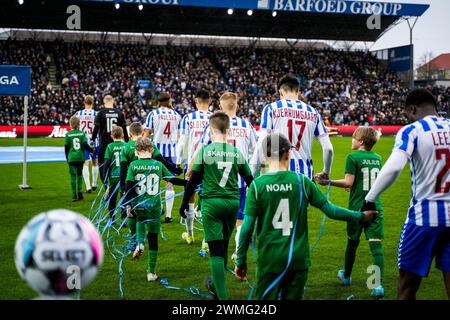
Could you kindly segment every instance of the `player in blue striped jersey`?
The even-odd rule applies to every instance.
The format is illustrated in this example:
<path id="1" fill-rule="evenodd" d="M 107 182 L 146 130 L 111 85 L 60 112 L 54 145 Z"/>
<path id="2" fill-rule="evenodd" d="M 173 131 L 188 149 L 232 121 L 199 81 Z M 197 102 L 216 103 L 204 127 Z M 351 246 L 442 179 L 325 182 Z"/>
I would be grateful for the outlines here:
<path id="1" fill-rule="evenodd" d="M 363 209 L 373 208 L 375 199 L 391 185 L 401 173 L 405 165 L 409 160 L 411 170 L 412 190 L 412 198 L 400 239 L 398 251 L 398 265 L 400 272 L 398 291 L 398 299 L 415 299 L 422 278 L 428 275 L 433 258 L 436 257 L 436 267 L 443 272 L 448 296 L 450 300 L 450 120 L 438 116 L 436 99 L 430 92 L 424 89 L 416 89 L 409 93 L 405 103 L 405 110 L 409 118 L 415 122 L 402 128 L 397 134 L 393 151 L 389 158 L 383 167 L 375 183 L 366 197 L 366 202 Z"/>
<path id="2" fill-rule="evenodd" d="M 196 149 L 200 142 L 205 127 L 209 125 L 209 118 L 212 113 L 209 110 L 211 100 L 209 92 L 205 90 L 199 90 L 196 94 L 195 102 L 197 109 L 197 111 L 188 114 L 183 117 L 180 124 L 180 138 L 177 144 L 176 155 L 178 164 L 184 164 L 185 172 L 186 172 L 189 160 L 193 157 Z M 185 224 L 187 233 L 183 233 L 182 237 L 188 244 L 192 244 L 194 241 L 194 230 L 193 232 L 195 209 L 195 193 L 189 201 L 189 208 L 186 214 Z"/>
<path id="3" fill-rule="evenodd" d="M 148 137 L 151 133 L 153 136 L 153 142 L 154 142 L 164 158 L 170 163 L 174 165 L 176 164 L 176 145 L 178 140 L 181 117 L 173 108 L 170 93 L 162 92 L 157 96 L 158 104 L 158 108 L 149 113 L 145 125 L 145 136 Z M 171 215 L 174 202 L 175 192 L 172 185 L 169 183 L 165 193 L 166 209 L 166 213 L 165 222 L 168 223 L 172 221 Z"/>
<path id="4" fill-rule="evenodd" d="M 312 179 L 314 175 L 312 156 L 312 150 L 313 138 L 317 139 L 321 144 L 323 152 L 324 170 L 317 175 L 327 180 L 331 169 L 333 157 L 333 148 L 330 141 L 327 130 L 321 116 L 316 109 L 298 99 L 300 86 L 297 78 L 292 75 L 287 75 L 281 79 L 278 86 L 281 99 L 275 102 L 269 104 L 263 109 L 261 123 L 259 140 L 262 141 L 267 134 L 276 133 L 280 133 L 287 137 L 290 142 L 294 147 L 291 153 L 290 164 L 290 170 L 303 174 Z M 251 162 L 253 175 L 256 176 L 259 169 L 264 167 L 265 161 L 261 147 L 260 144 Z"/>
<path id="5" fill-rule="evenodd" d="M 253 127 L 249 121 L 236 116 L 238 105 L 238 99 L 237 95 L 231 92 L 225 92 L 220 98 L 220 109 L 230 117 L 230 129 L 228 130 L 227 139 L 228 143 L 237 148 L 241 153 L 246 161 L 249 161 L 252 157 L 257 144 L 257 136 Z M 238 246 L 241 227 L 244 218 L 243 213 L 246 197 L 246 185 L 243 177 L 239 176 L 240 202 L 240 207 L 237 215 L 235 240 L 236 244 L 236 251 Z M 201 145 L 206 145 L 212 142 L 210 127 L 208 125 L 203 134 L 201 141 Z M 233 261 L 235 259 L 236 255 L 235 252 L 232 256 Z"/>
<path id="6" fill-rule="evenodd" d="M 89 95 L 84 98 L 84 109 L 76 112 L 75 116 L 79 118 L 81 123 L 80 129 L 85 133 L 89 143 L 94 150 L 92 157 L 86 149 L 85 152 L 85 158 L 86 160 L 83 167 L 83 177 L 85 184 L 87 193 L 90 193 L 97 188 L 97 184 L 99 171 L 98 162 L 99 144 L 97 139 L 91 144 L 92 135 L 94 127 L 94 123 L 97 112 L 93 108 L 94 98 Z M 89 171 L 89 160 L 93 161 L 92 162 L 92 190 L 91 185 Z"/>

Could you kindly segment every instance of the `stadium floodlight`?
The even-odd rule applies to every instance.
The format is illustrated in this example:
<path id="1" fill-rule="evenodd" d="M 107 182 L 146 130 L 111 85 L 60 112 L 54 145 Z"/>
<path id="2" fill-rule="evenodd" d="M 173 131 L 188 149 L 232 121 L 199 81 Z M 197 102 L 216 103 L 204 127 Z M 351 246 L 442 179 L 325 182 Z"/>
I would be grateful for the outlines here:
<path id="1" fill-rule="evenodd" d="M 272 17 L 276 17 L 277 15 L 277 11 L 273 11 L 272 13 Z"/>
<path id="2" fill-rule="evenodd" d="M 232 8 L 231 8 L 227 10 L 228 15 L 232 15 L 234 11 Z"/>
<path id="3" fill-rule="evenodd" d="M 18 0 L 19 5 L 23 5 L 24 4 L 24 0 Z"/>
<path id="4" fill-rule="evenodd" d="M 115 7 L 117 10 L 120 9 L 120 5 L 121 4 L 117 3 L 116 2 Z"/>
<path id="5" fill-rule="evenodd" d="M 248 16 L 252 16 L 253 12 L 253 10 L 248 10 L 247 13 Z"/>
<path id="6" fill-rule="evenodd" d="M 142 11 L 144 7 L 143 6 L 141 3 L 138 7 L 139 10 Z"/>

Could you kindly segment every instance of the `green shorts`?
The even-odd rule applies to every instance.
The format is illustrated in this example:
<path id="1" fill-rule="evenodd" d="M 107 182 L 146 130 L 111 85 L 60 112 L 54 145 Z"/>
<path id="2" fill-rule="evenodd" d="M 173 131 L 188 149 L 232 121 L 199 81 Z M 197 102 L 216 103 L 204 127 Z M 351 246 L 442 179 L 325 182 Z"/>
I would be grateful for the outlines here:
<path id="1" fill-rule="evenodd" d="M 235 226 L 240 203 L 239 199 L 216 198 L 214 199 L 202 199 L 202 218 L 204 233 L 204 237 L 206 242 L 217 240 L 228 240 Z"/>
<path id="2" fill-rule="evenodd" d="M 137 222 L 143 224 L 143 225 L 145 228 L 145 234 L 150 233 L 154 233 L 159 234 L 161 229 L 161 222 L 160 218 L 152 218 L 150 219 L 139 217 L 137 218 Z"/>
<path id="3" fill-rule="evenodd" d="M 264 294 L 267 289 L 275 280 L 280 274 L 278 273 L 263 273 L 258 276 L 256 292 L 255 292 L 257 300 L 278 300 L 279 298 L 282 300 L 303 300 L 304 296 L 304 289 L 307 279 L 308 269 L 302 270 L 288 271 L 280 281 L 265 295 Z"/>
<path id="4" fill-rule="evenodd" d="M 376 215 L 375 220 L 367 223 L 361 224 L 357 222 L 351 221 L 347 221 L 347 235 L 350 240 L 359 240 L 363 230 L 365 231 L 366 240 L 373 239 L 384 239 L 384 217 L 382 211 Z"/>

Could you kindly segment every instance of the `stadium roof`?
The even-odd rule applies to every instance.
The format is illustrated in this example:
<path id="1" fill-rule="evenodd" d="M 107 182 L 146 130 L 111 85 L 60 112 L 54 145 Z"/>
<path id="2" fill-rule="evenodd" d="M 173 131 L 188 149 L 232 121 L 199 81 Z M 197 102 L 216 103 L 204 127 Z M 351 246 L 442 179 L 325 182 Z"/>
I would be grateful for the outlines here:
<path id="1" fill-rule="evenodd" d="M 430 5 L 334 0 L 185 0 L 25 0 L 21 6 L 17 0 L 2 0 L 0 14 L 0 28 L 46 29 L 53 30 L 68 30 L 67 21 L 71 14 L 66 12 L 69 6 L 75 4 L 81 9 L 81 31 L 127 32 L 231 36 L 308 39 L 359 41 L 374 41 L 401 18 L 407 16 L 421 16 Z M 381 15 L 381 27 L 371 30 L 367 26 L 367 19 L 374 13 Z M 234 8 L 233 14 L 227 14 L 228 8 Z M 114 8 L 117 3 L 121 4 L 119 9 Z M 138 4 L 143 6 L 138 10 Z M 250 16 L 248 10 L 253 10 Z"/>

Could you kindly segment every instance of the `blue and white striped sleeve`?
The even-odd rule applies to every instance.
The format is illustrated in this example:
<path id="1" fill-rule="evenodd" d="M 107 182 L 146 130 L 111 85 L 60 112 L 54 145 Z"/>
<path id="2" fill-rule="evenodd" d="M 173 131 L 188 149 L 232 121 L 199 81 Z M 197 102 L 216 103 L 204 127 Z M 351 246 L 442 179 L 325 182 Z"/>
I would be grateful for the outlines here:
<path id="1" fill-rule="evenodd" d="M 273 105 L 269 104 L 265 106 L 262 113 L 261 125 L 261 129 L 264 130 L 268 131 L 268 133 L 271 133 L 272 128 L 273 130 L 272 106 Z"/>
<path id="2" fill-rule="evenodd" d="M 315 131 L 314 132 L 315 137 L 317 138 L 328 133 L 328 132 L 325 125 L 323 120 L 320 114 L 316 111 L 317 118 Z"/>
<path id="3" fill-rule="evenodd" d="M 188 129 L 188 115 L 185 115 L 182 119 L 180 123 L 179 122 L 179 126 L 180 134 L 183 135 L 187 135 L 189 134 Z"/>
<path id="4" fill-rule="evenodd" d="M 397 134 L 395 140 L 395 144 L 393 150 L 393 151 L 400 150 L 404 152 L 409 156 L 407 157 L 411 157 L 416 147 L 417 137 L 417 132 L 416 128 L 413 124 L 403 127 Z"/>
<path id="5" fill-rule="evenodd" d="M 149 129 L 153 131 L 154 131 L 154 123 L 153 119 L 154 117 L 154 113 L 152 110 L 152 113 L 151 111 L 147 117 L 145 125 L 145 129 Z"/>
<path id="6" fill-rule="evenodd" d="M 211 140 L 210 127 L 211 126 L 207 125 L 204 130 L 200 142 L 201 145 L 207 145 L 211 143 Z"/>

